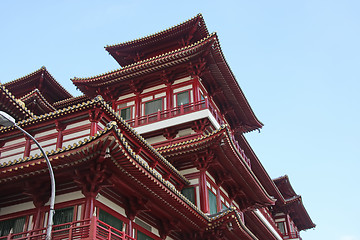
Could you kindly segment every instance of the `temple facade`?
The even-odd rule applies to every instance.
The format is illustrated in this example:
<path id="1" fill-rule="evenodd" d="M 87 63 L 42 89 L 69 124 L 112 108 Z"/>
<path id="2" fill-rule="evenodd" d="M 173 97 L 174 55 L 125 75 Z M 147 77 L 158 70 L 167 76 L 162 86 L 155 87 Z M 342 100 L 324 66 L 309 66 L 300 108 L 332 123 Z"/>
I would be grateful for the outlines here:
<path id="1" fill-rule="evenodd" d="M 300 231 L 315 227 L 302 202 L 301 196 L 296 194 L 287 175 L 272 180 L 245 138 L 247 132 L 258 130 L 264 126 L 256 117 L 226 61 L 215 33 L 209 33 L 201 13 L 191 19 L 168 29 L 149 36 L 124 43 L 106 46 L 106 50 L 120 65 L 119 69 L 92 77 L 77 77 L 70 80 L 84 94 L 75 98 L 55 80 L 45 67 L 20 78 L 0 85 L 0 110 L 7 113 L 16 119 L 17 124 L 37 139 L 51 162 L 56 182 L 55 214 L 53 220 L 52 239 L 170 240 L 257 239 L 261 240 L 300 239 Z M 0 239 L 45 239 L 49 211 L 50 185 L 49 171 L 44 157 L 37 145 L 14 126 L 2 126 L 0 130 Z"/>

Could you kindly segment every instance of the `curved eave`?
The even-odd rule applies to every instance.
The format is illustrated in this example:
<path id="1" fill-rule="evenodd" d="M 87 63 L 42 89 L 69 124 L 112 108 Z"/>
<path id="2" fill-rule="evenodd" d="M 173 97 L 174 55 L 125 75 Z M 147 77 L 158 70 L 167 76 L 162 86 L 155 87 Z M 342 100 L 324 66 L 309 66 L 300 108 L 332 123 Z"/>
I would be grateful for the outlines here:
<path id="1" fill-rule="evenodd" d="M 93 158 L 101 152 L 109 151 L 108 155 L 103 158 L 109 158 L 117 168 L 124 170 L 136 179 L 140 178 L 147 183 L 146 186 L 151 186 L 151 191 L 162 198 L 172 202 L 172 204 L 176 206 L 175 210 L 184 216 L 197 227 L 204 227 L 211 220 L 199 209 L 184 196 L 171 184 L 166 180 L 137 155 L 133 152 L 121 131 L 117 127 L 114 122 L 94 137 L 89 137 L 70 146 L 48 152 L 47 155 L 53 167 L 55 173 L 57 169 L 66 168 L 71 168 Z M 47 167 L 46 162 L 42 154 L 37 155 L 26 158 L 20 159 L 13 162 L 0 165 L 0 183 L 2 184 L 13 181 L 18 181 L 25 177 L 41 174 L 47 171 Z"/>
<path id="2" fill-rule="evenodd" d="M 188 152 L 194 152 L 198 151 L 215 144 L 219 145 L 220 141 L 223 140 L 224 145 L 224 148 L 229 149 L 228 154 L 232 162 L 236 166 L 240 165 L 243 178 L 251 179 L 247 184 L 251 184 L 252 191 L 256 192 L 257 196 L 259 197 L 258 201 L 260 201 L 259 205 L 274 205 L 276 200 L 271 196 L 267 192 L 260 182 L 255 174 L 248 165 L 240 152 L 236 148 L 229 131 L 228 127 L 225 125 L 213 132 L 208 135 L 195 139 L 156 149 L 165 156 L 172 156 L 177 155 L 184 154 Z"/>
<path id="3" fill-rule="evenodd" d="M 247 225 L 252 231 L 259 239 L 273 240 L 277 240 L 280 239 L 276 237 L 265 223 L 252 211 L 248 211 L 244 213 L 245 215 L 245 220 Z"/>
<path id="4" fill-rule="evenodd" d="M 300 231 L 313 228 L 316 226 L 311 219 L 308 213 L 303 204 L 301 196 L 296 194 L 289 180 L 288 175 L 284 175 L 273 180 L 276 185 L 279 189 L 285 199 L 285 204 L 278 206 L 282 211 L 286 210 L 286 211 L 290 212 L 291 217 Z"/>
<path id="5" fill-rule="evenodd" d="M 276 199 L 276 204 L 285 204 L 285 199 L 273 181 L 270 177 L 260 161 L 255 153 L 246 139 L 244 135 L 241 134 L 239 137 L 238 142 L 240 146 L 244 151 L 246 156 L 250 158 L 251 160 L 251 167 L 252 171 L 256 174 L 264 187 L 268 193 L 273 195 L 277 200 Z"/>
<path id="6" fill-rule="evenodd" d="M 214 40 L 214 35 L 210 35 L 209 37 L 205 38 L 198 42 L 188 46 L 151 58 L 129 65 L 121 69 L 116 70 L 111 72 L 96 76 L 87 78 L 77 78 L 71 79 L 76 86 L 84 93 L 90 96 L 97 94 L 101 94 L 95 92 L 96 90 L 107 87 L 114 87 L 119 84 L 123 81 L 128 80 L 165 69 L 184 63 L 188 62 L 190 59 L 200 55 L 203 52 L 211 45 Z"/>
<path id="7" fill-rule="evenodd" d="M 57 108 L 55 109 L 59 109 L 67 107 L 91 100 L 88 96 L 84 95 L 80 95 L 80 96 L 70 98 L 59 101 L 54 103 L 53 106 Z"/>
<path id="8" fill-rule="evenodd" d="M 293 220 L 299 231 L 310 229 L 316 227 L 309 215 L 303 204 L 302 199 L 300 195 L 297 195 L 290 199 L 287 199 L 284 207 L 290 212 L 290 216 Z"/>
<path id="9" fill-rule="evenodd" d="M 220 85 L 229 105 L 235 110 L 235 114 L 239 115 L 242 122 L 241 132 L 247 132 L 262 128 L 263 124 L 258 120 L 239 85 L 225 58 L 221 48 L 220 43 L 216 34 L 214 34 L 216 39 L 212 47 L 208 58 L 212 59 L 211 63 L 209 64 L 209 68 L 217 82 Z"/>
<path id="10" fill-rule="evenodd" d="M 21 100 L 22 101 L 26 104 L 25 105 L 29 106 L 29 104 L 36 104 L 36 106 L 42 113 L 43 114 L 56 110 L 56 108 L 49 103 L 43 96 L 38 89 L 36 89 L 34 90 L 28 94 L 22 97 Z"/>
<path id="11" fill-rule="evenodd" d="M 258 239 L 249 229 L 243 222 L 238 212 L 235 208 L 230 208 L 221 212 L 216 214 L 216 216 L 211 218 L 211 221 L 206 229 L 206 231 L 215 231 L 218 229 L 222 229 L 224 234 L 227 238 L 226 239 L 252 240 L 258 240 Z"/>
<path id="12" fill-rule="evenodd" d="M 6 112 L 15 118 L 16 120 L 20 120 L 34 116 L 34 114 L 29 110 L 26 107 L 22 102 L 16 99 L 15 98 L 12 94 L 4 85 L 0 84 L 0 110 Z"/>
<path id="13" fill-rule="evenodd" d="M 118 44 L 104 46 L 109 53 L 121 66 L 125 66 L 134 63 L 134 60 L 126 59 L 126 56 L 134 55 L 150 48 L 155 45 L 160 45 L 167 42 L 172 41 L 177 38 L 177 36 L 193 34 L 192 31 L 195 31 L 198 40 L 204 38 L 209 35 L 203 18 L 201 14 L 198 14 L 197 16 L 184 22 L 172 27 L 154 34 L 148 35 L 148 36 Z M 118 56 L 118 53 L 123 56 Z"/>
<path id="14" fill-rule="evenodd" d="M 297 195 L 294 190 L 290 182 L 288 175 L 286 175 L 273 179 L 273 181 L 281 193 L 282 195 L 285 199 L 289 199 Z"/>
<path id="15" fill-rule="evenodd" d="M 39 69 L 27 75 L 4 84 L 10 91 L 12 91 L 28 84 L 29 84 L 30 88 L 32 88 L 37 85 L 34 83 L 39 80 L 37 79 L 40 78 L 43 74 L 44 79 L 48 84 L 51 89 L 52 87 L 52 92 L 56 93 L 57 98 L 65 99 L 67 98 L 71 98 L 72 96 L 67 90 L 58 83 L 55 79 L 47 70 L 44 66 Z M 23 96 L 19 96 L 17 97 L 21 97 Z"/>
<path id="16" fill-rule="evenodd" d="M 130 136 L 136 139 L 144 149 L 147 149 L 158 161 L 162 163 L 165 168 L 176 177 L 181 180 L 183 184 L 188 185 L 190 182 L 171 164 L 158 152 L 140 135 L 127 123 L 123 119 L 103 100 L 101 96 L 100 96 L 83 103 L 72 106 L 42 115 L 38 116 L 33 116 L 18 123 L 19 126 L 29 126 L 34 125 L 45 122 L 50 121 L 59 117 L 62 117 L 68 114 L 70 115 L 77 112 L 85 111 L 94 107 L 99 107 L 106 113 L 112 117 L 121 128 L 125 132 Z M 14 125 L 10 127 L 6 127 L 0 128 L 0 133 L 7 133 L 13 131 L 18 131 Z"/>

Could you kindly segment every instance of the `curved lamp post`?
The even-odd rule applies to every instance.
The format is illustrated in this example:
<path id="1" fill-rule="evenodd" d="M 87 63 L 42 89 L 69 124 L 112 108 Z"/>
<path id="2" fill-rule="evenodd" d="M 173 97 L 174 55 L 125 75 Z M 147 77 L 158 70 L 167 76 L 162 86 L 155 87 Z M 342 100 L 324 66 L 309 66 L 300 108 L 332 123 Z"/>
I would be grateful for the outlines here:
<path id="1" fill-rule="evenodd" d="M 51 184 L 50 208 L 49 212 L 47 228 L 46 233 L 46 240 L 50 240 L 51 239 L 51 235 L 53 223 L 54 208 L 55 198 L 55 180 L 53 170 L 50 161 L 47 156 L 47 155 L 36 139 L 23 129 L 19 126 L 16 123 L 14 118 L 8 114 L 2 111 L 0 111 L 0 125 L 2 125 L 6 127 L 10 126 L 14 126 L 16 127 L 25 134 L 32 139 L 39 148 L 45 158 L 49 172 L 50 176 Z"/>

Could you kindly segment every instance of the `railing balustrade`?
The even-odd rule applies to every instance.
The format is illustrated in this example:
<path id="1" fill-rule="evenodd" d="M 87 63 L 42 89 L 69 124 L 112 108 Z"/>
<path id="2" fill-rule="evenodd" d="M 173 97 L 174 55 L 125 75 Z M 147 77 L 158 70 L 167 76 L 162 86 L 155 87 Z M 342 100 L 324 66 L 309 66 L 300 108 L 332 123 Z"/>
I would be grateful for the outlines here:
<path id="1" fill-rule="evenodd" d="M 95 217 L 91 217 L 93 218 L 89 219 L 56 225 L 53 226 L 52 236 L 52 240 L 70 240 L 85 239 L 118 240 L 136 240 L 133 238 L 121 231 L 99 220 Z M 37 229 L 18 233 L 11 233 L 6 236 L 0 237 L 0 240 L 9 240 L 13 239 L 20 240 L 42 240 L 46 239 L 46 228 Z"/>
<path id="2" fill-rule="evenodd" d="M 223 120 L 221 119 L 221 115 L 218 114 L 218 112 L 213 105 L 209 103 L 208 99 L 204 100 L 183 105 L 172 108 L 173 109 L 160 110 L 157 112 L 143 116 L 137 117 L 136 118 L 127 120 L 127 121 L 132 127 L 136 127 L 156 122 L 172 118 L 191 113 L 202 110 L 207 109 L 211 112 L 220 125 L 223 124 Z"/>
<path id="3" fill-rule="evenodd" d="M 283 235 L 278 228 L 275 221 L 272 216 L 270 212 L 267 208 L 260 208 L 259 210 L 262 214 L 268 221 L 277 232 L 280 236 L 284 236 Z"/>
<path id="4" fill-rule="evenodd" d="M 301 240 L 301 238 L 298 232 L 291 232 L 287 234 L 285 234 L 283 235 L 283 239 L 299 239 Z"/>

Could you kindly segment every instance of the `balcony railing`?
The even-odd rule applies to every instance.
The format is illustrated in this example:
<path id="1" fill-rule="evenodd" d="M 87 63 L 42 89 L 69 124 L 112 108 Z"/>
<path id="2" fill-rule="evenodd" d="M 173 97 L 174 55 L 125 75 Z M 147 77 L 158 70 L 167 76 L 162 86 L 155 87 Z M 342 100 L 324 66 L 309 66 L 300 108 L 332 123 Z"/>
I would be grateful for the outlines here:
<path id="1" fill-rule="evenodd" d="M 139 117 L 135 117 L 135 119 L 126 120 L 132 127 L 136 127 L 156 122 L 188 114 L 202 110 L 207 109 L 209 110 L 220 125 L 223 124 L 223 120 L 222 120 L 221 116 L 215 108 L 208 100 L 206 97 L 206 99 L 198 102 L 195 102 L 179 106 L 171 109 L 161 110 L 157 112 L 143 116 Z"/>
<path id="2" fill-rule="evenodd" d="M 262 214 L 267 220 L 270 224 L 280 236 L 284 236 L 283 235 L 279 229 L 278 228 L 275 221 L 272 216 L 270 212 L 267 208 L 260 208 L 259 210 Z"/>
<path id="3" fill-rule="evenodd" d="M 299 239 L 301 240 L 301 238 L 298 232 L 291 232 L 287 234 L 285 234 L 283 235 L 283 239 Z"/>
<path id="4" fill-rule="evenodd" d="M 99 220 L 95 216 L 90 219 L 77 221 L 71 223 L 67 223 L 53 226 L 52 236 L 52 240 L 66 240 L 87 239 L 91 240 L 95 239 L 106 240 L 136 240 L 133 238 L 121 231 Z M 12 239 L 23 240 L 41 240 L 46 239 L 46 228 L 41 228 L 43 229 L 39 229 L 18 233 L 14 234 L 10 233 L 10 234 L 6 236 L 0 237 L 0 240 L 8 240 Z"/>

